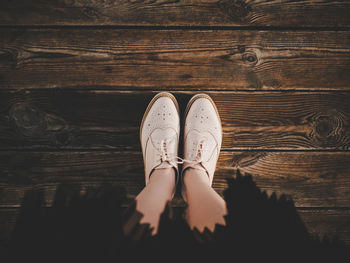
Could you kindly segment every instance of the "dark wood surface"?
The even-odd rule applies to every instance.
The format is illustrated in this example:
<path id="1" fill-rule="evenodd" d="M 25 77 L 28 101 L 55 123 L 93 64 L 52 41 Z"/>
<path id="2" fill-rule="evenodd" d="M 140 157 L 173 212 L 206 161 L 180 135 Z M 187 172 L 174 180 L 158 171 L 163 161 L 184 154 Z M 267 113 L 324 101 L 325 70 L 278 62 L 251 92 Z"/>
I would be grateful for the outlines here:
<path id="1" fill-rule="evenodd" d="M 350 80 L 350 50 L 350 31 L 297 31 L 187 30 L 103 29 L 25 29 L 0 29 L 0 85 L 7 89 L 54 88 L 81 88 L 155 89 L 176 90 L 180 89 L 211 90 L 235 90 L 239 89 L 260 90 L 348 90 Z"/>
<path id="2" fill-rule="evenodd" d="M 145 91 L 139 91 L 129 92 L 119 91 L 47 89 L 43 90 L 0 90 L 0 143 L 3 149 L 89 149 L 140 150 L 139 137 L 139 128 L 144 110 L 152 97 L 157 92 Z M 231 149 L 296 150 L 348 150 L 350 146 L 350 93 L 314 92 L 294 92 L 290 93 L 280 92 L 255 92 L 253 96 L 251 92 L 227 92 L 217 91 L 208 93 L 218 105 L 224 132 L 223 149 Z M 180 108 L 184 109 L 189 99 L 196 92 L 174 92 L 179 102 Z"/>
<path id="3" fill-rule="evenodd" d="M 350 39 L 350 1 L 248 1 L 242 0 L 184 1 L 148 1 L 8 0 L 0 2 L 0 246 L 6 242 L 15 223 L 25 191 L 39 189 L 45 192 L 46 205 L 50 206 L 58 184 L 79 184 L 84 188 L 106 184 L 117 184 L 126 187 L 128 199 L 124 207 L 144 186 L 143 167 L 138 136 L 139 126 L 144 111 L 151 97 L 161 90 L 171 91 L 177 96 L 182 110 L 193 93 L 204 92 L 209 93 L 217 104 L 223 123 L 224 136 L 223 145 L 213 186 L 221 195 L 226 186 L 226 178 L 232 176 L 234 168 L 252 174 L 256 184 L 270 194 L 274 192 L 292 197 L 310 232 L 317 234 L 337 235 L 350 245 Z M 177 207 L 183 207 L 184 203 L 177 194 L 173 204 Z"/>
<path id="4" fill-rule="evenodd" d="M 275 192 L 279 195 L 283 193 L 292 197 L 297 207 L 341 207 L 350 208 L 350 152 L 324 152 L 320 153 L 310 152 L 247 152 L 221 151 L 213 186 L 221 194 L 227 187 L 226 178 L 232 177 L 235 169 L 239 168 L 244 173 L 251 173 L 258 186 L 269 194 Z M 19 206 L 26 190 L 36 187 L 45 190 L 47 205 L 51 204 L 57 185 L 65 183 L 81 184 L 85 187 L 89 185 L 112 184 L 121 185 L 125 187 L 129 198 L 134 198 L 144 186 L 143 164 L 141 152 L 116 152 L 112 151 L 80 152 L 63 151 L 53 152 L 13 152 L 0 152 L 1 161 L 0 168 L 2 175 L 0 185 L 3 190 L 0 194 L 0 203 L 2 207 L 15 207 Z M 181 205 L 180 199 L 175 202 Z"/>
<path id="5" fill-rule="evenodd" d="M 0 4 L 0 25 L 115 25 L 122 25 L 175 26 L 272 26 L 276 27 L 289 26 L 309 27 L 313 26 L 328 27 L 348 27 L 350 23 L 350 1 L 327 1 L 323 0 L 311 1 L 263 1 L 229 0 L 193 1 L 184 0 L 176 1 L 130 1 L 126 0 L 108 1 L 91 0 L 87 1 L 71 0 L 62 1 L 58 0 L 2 0 Z"/>
<path id="6" fill-rule="evenodd" d="M 326 210 L 308 209 L 309 210 L 298 209 L 298 212 L 305 224 L 310 233 L 314 235 L 318 235 L 322 238 L 325 234 L 330 238 L 337 236 L 340 240 L 344 240 L 346 243 L 350 244 L 350 230 L 348 226 L 350 219 L 350 211 L 348 210 L 324 209 Z M 17 219 L 19 215 L 19 208 L 7 208 L 0 210 L 0 243 L 5 244 L 10 237 L 12 232 L 15 227 Z"/>
<path id="7" fill-rule="evenodd" d="M 350 218 L 350 210 L 342 210 L 326 209 L 322 210 L 312 209 L 307 210 L 300 210 L 298 211 L 306 226 L 310 233 L 323 237 L 326 235 L 329 237 L 336 236 L 341 240 L 344 240 L 348 244 L 350 244 L 350 230 L 349 226 Z"/>

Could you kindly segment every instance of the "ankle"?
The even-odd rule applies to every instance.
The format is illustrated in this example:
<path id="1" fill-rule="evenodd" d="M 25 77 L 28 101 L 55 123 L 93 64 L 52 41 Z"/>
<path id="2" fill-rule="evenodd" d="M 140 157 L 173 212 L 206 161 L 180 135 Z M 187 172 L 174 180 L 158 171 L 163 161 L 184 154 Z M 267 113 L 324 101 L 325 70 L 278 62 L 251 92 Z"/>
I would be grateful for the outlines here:
<path id="1" fill-rule="evenodd" d="M 149 184 L 160 183 L 170 186 L 176 187 L 175 186 L 175 180 L 176 182 L 175 173 L 175 169 L 172 167 L 168 167 L 170 168 L 164 168 L 156 169 L 153 171 L 152 172 L 149 179 Z"/>
<path id="2" fill-rule="evenodd" d="M 198 169 L 192 168 L 190 167 L 185 170 L 183 174 L 183 179 L 184 185 L 188 188 L 189 184 L 190 185 L 201 183 L 205 184 L 209 186 L 210 186 L 210 181 L 208 175 L 205 171 Z"/>

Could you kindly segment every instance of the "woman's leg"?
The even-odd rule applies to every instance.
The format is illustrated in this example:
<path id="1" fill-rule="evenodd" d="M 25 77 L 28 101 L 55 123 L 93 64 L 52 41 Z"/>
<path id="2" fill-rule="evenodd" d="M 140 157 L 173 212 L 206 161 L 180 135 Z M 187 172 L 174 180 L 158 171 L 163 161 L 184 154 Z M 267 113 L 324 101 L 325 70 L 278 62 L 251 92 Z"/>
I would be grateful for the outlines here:
<path id="1" fill-rule="evenodd" d="M 210 182 L 207 174 L 203 171 L 198 169 L 188 168 L 183 176 L 184 184 L 186 191 L 186 197 L 188 206 L 187 211 L 187 220 L 189 224 L 191 229 L 197 228 L 202 233 L 206 227 L 213 232 L 216 224 L 226 225 L 225 224 L 224 216 L 227 214 L 226 204 L 220 195 L 210 186 Z"/>
<path id="2" fill-rule="evenodd" d="M 153 230 L 151 234 L 156 234 L 158 229 L 158 225 L 160 217 L 167 203 L 173 196 L 175 189 L 176 180 L 175 176 L 178 175 L 178 165 L 176 160 L 178 159 L 178 146 L 180 130 L 180 119 L 178 105 L 176 99 L 172 94 L 163 92 L 157 94 L 150 102 L 145 112 L 141 123 L 140 132 L 141 145 L 142 149 L 145 171 L 145 182 L 146 186 L 136 198 L 136 210 L 142 214 L 141 223 L 148 223 Z M 126 225 L 127 233 L 133 227 Z"/>
<path id="3" fill-rule="evenodd" d="M 214 190 L 211 186 L 212 184 L 216 165 L 220 152 L 222 140 L 222 129 L 219 114 L 214 102 L 207 94 L 197 94 L 190 99 L 185 111 L 184 148 L 183 183 L 183 196 L 188 203 L 187 218 L 188 222 L 191 228 L 196 228 L 202 233 L 206 227 L 213 232 L 216 224 L 225 225 L 224 215 L 226 215 L 226 206 L 225 202 Z"/>
<path id="4" fill-rule="evenodd" d="M 154 170 L 151 176 L 147 185 L 139 194 L 136 198 L 136 210 L 144 214 L 140 222 L 141 223 L 148 223 L 153 230 L 152 233 L 153 235 L 157 233 L 159 220 L 160 216 L 164 209 L 168 201 L 170 201 L 175 190 L 175 170 L 172 168 L 163 168 Z"/>

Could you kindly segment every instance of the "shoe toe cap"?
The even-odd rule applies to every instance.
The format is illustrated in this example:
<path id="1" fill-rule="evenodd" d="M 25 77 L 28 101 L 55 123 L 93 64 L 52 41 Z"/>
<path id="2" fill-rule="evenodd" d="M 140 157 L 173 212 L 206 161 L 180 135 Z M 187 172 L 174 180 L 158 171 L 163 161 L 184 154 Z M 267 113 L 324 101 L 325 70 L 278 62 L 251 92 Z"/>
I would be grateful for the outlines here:
<path id="1" fill-rule="evenodd" d="M 205 98 L 199 98 L 192 104 L 186 118 L 185 129 L 188 133 L 192 129 L 200 131 L 208 131 L 212 133 L 216 137 L 221 137 L 222 129 L 220 120 L 215 108 L 209 100 Z"/>
<path id="2" fill-rule="evenodd" d="M 179 121 L 179 117 L 176 106 L 170 97 L 159 97 L 153 104 L 144 120 L 143 125 L 141 128 L 141 139 L 142 143 L 145 143 L 147 139 L 152 133 L 155 129 L 164 129 L 171 128 L 179 134 L 180 128 Z"/>

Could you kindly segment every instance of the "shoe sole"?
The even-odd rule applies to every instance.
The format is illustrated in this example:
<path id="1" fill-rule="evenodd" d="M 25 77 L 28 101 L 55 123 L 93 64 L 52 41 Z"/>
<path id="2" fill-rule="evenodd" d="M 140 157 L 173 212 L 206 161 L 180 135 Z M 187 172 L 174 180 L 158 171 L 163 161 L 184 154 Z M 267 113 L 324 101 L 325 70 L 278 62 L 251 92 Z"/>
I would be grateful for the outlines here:
<path id="1" fill-rule="evenodd" d="M 176 99 L 171 93 L 166 92 L 162 92 L 160 93 L 159 93 L 155 96 L 152 99 L 148 105 L 144 114 L 142 120 L 140 128 L 140 142 L 142 139 L 142 127 L 143 129 L 144 122 L 151 108 L 156 101 L 157 100 L 162 97 L 166 97 L 170 98 L 173 102 L 177 110 L 178 115 L 180 114 L 179 111 L 179 107 L 178 103 Z M 142 141 L 141 144 L 142 146 Z"/>
<path id="2" fill-rule="evenodd" d="M 221 119 L 217 108 L 215 103 L 211 97 L 209 95 L 205 94 L 199 94 L 195 95 L 191 98 L 186 107 L 184 117 L 184 126 L 186 121 L 188 113 L 193 103 L 198 99 L 203 98 L 208 99 L 211 103 L 215 110 L 220 123 L 221 131 L 222 133 L 222 128 Z"/>

